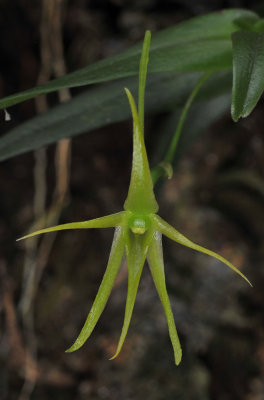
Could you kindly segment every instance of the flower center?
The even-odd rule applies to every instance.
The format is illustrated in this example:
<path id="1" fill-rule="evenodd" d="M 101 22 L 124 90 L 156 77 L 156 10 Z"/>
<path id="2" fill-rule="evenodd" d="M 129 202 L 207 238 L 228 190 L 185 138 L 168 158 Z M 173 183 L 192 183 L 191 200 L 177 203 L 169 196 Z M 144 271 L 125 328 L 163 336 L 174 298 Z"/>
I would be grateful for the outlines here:
<path id="1" fill-rule="evenodd" d="M 130 219 L 128 224 L 133 233 L 138 234 L 144 234 L 149 227 L 150 225 L 150 221 L 148 217 L 144 216 L 140 216 L 132 215 Z"/>

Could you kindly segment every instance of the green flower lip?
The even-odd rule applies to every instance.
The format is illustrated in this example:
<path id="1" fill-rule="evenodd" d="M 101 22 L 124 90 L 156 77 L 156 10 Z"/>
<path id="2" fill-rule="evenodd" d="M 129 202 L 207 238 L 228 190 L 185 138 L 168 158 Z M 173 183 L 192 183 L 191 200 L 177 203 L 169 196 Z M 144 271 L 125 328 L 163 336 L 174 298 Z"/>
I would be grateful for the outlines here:
<path id="1" fill-rule="evenodd" d="M 18 241 L 41 234 L 55 231 L 73 229 L 107 228 L 114 227 L 115 232 L 107 267 L 96 297 L 82 329 L 74 344 L 66 352 L 72 352 L 79 349 L 90 336 L 103 311 L 113 286 L 124 256 L 126 256 L 128 272 L 128 287 L 123 327 L 116 352 L 111 359 L 116 358 L 122 348 L 129 326 L 135 302 L 138 287 L 143 267 L 147 259 L 151 274 L 165 313 L 166 317 L 176 365 L 180 363 L 182 356 L 182 352 L 166 287 L 162 246 L 162 235 L 166 236 L 175 242 L 215 258 L 225 264 L 240 275 L 252 286 L 248 279 L 232 264 L 226 259 L 214 252 L 198 245 L 188 239 L 157 215 L 158 207 L 154 193 L 153 185 L 144 140 L 143 130 L 144 114 L 144 95 L 150 40 L 150 32 L 146 31 L 140 65 L 139 82 L 139 100 L 138 111 L 132 95 L 129 90 L 125 88 L 131 108 L 133 120 L 133 158 L 130 184 L 127 198 L 124 205 L 124 211 L 88 221 L 69 223 L 39 230 L 22 237 Z"/>
<path id="2" fill-rule="evenodd" d="M 151 218 L 153 217 L 146 215 L 134 215 L 132 212 L 131 215 L 128 221 L 128 226 L 134 234 L 143 234 L 150 228 L 151 222 Z"/>

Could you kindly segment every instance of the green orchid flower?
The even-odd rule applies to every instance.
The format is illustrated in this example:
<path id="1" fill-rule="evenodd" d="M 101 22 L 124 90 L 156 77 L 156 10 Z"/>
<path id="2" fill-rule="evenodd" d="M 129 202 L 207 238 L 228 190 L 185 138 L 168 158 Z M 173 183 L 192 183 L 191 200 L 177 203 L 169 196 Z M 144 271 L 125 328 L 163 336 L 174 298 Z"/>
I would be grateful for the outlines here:
<path id="1" fill-rule="evenodd" d="M 87 221 L 68 223 L 36 231 L 23 237 L 19 240 L 45 233 L 70 229 L 115 228 L 115 232 L 107 268 L 95 299 L 81 332 L 74 343 L 66 352 L 72 352 L 80 348 L 90 336 L 105 307 L 122 262 L 123 256 L 126 257 L 128 272 L 128 286 L 124 320 L 121 334 L 116 352 L 111 359 L 117 357 L 121 350 L 128 330 L 135 302 L 138 287 L 144 264 L 147 260 L 154 283 L 165 312 L 176 365 L 180 363 L 182 356 L 182 352 L 166 287 L 162 247 L 162 235 L 166 236 L 177 243 L 213 257 L 222 262 L 239 274 L 250 284 L 248 280 L 234 265 L 218 254 L 192 242 L 157 215 L 158 207 L 153 188 L 153 183 L 144 141 L 143 127 L 144 123 L 144 96 L 150 40 L 150 32 L 146 32 L 140 64 L 139 83 L 139 92 L 138 111 L 133 97 L 129 90 L 125 89 L 132 112 L 133 122 L 133 154 L 131 178 L 128 195 L 124 204 L 124 210 L 118 213 Z"/>

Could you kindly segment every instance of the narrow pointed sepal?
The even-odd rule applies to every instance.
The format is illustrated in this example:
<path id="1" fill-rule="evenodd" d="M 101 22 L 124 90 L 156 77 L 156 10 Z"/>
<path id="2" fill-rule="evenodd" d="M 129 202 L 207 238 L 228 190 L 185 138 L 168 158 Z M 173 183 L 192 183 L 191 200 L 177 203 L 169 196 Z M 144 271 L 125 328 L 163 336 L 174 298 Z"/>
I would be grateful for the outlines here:
<path id="1" fill-rule="evenodd" d="M 106 303 L 108 299 L 114 283 L 115 279 L 120 267 L 124 252 L 124 243 L 123 230 L 121 227 L 117 227 L 115 231 L 114 239 L 113 241 L 109 259 L 106 271 L 93 304 L 85 323 L 79 335 L 74 343 L 66 352 L 72 352 L 79 349 L 85 342 L 89 337 L 93 330 L 105 307 Z"/>
<path id="2" fill-rule="evenodd" d="M 161 235 L 157 230 L 154 235 L 153 239 L 149 248 L 147 259 L 154 282 L 162 304 L 163 306 L 167 321 L 169 332 L 170 337 L 174 352 L 174 356 L 176 365 L 180 364 L 182 357 L 182 352 L 180 343 L 174 320 L 174 319 L 166 287 L 164 270 L 163 255 L 162 248 Z"/>
<path id="3" fill-rule="evenodd" d="M 144 109 L 145 95 L 145 91 L 147 75 L 147 71 L 149 59 L 149 54 L 151 38 L 151 33 L 148 29 L 145 33 L 145 35 L 142 48 L 142 52 L 140 60 L 139 77 L 138 101 L 138 110 L 140 125 L 142 130 L 143 136 L 144 134 Z"/>
<path id="4" fill-rule="evenodd" d="M 76 222 L 58 225 L 51 227 L 39 230 L 24 236 L 16 240 L 18 241 L 22 240 L 42 234 L 52 232 L 64 230 L 77 229 L 103 228 L 115 227 L 121 225 L 125 212 L 117 213 L 102 217 L 86 221 Z"/>
<path id="5" fill-rule="evenodd" d="M 121 350 L 125 340 L 129 327 L 134 306 L 139 283 L 150 242 L 152 238 L 153 233 L 149 231 L 142 235 L 136 235 L 128 231 L 126 235 L 126 252 L 128 272 L 128 287 L 124 321 L 121 334 L 117 348 L 116 352 L 113 357 L 109 358 L 112 360 L 118 356 Z"/>
<path id="6" fill-rule="evenodd" d="M 118 345 L 115 354 L 109 359 L 111 360 L 115 359 L 119 354 L 122 349 L 128 330 L 130 323 L 135 302 L 137 292 L 140 279 L 142 273 L 143 265 L 142 265 L 139 270 L 135 273 L 131 272 L 131 268 L 129 271 L 128 276 L 128 285 L 127 296 L 124 321 L 120 338 L 119 339 Z"/>
<path id="7" fill-rule="evenodd" d="M 131 177 L 128 195 L 124 205 L 125 210 L 142 213 L 154 213 L 158 211 L 158 205 L 156 201 L 153 189 L 153 184 L 148 161 L 143 135 L 135 102 L 131 93 L 128 89 L 125 89 L 129 100 L 133 118 L 133 155 Z"/>
<path id="8" fill-rule="evenodd" d="M 241 276 L 251 287 L 252 285 L 251 283 L 245 275 L 230 262 L 223 257 L 216 253 L 208 249 L 198 245 L 194 243 L 187 238 L 174 228 L 161 218 L 155 214 L 155 219 L 156 227 L 161 233 L 169 238 L 174 241 L 182 245 L 193 249 L 197 251 L 208 255 L 220 261 L 225 264 L 235 272 Z"/>

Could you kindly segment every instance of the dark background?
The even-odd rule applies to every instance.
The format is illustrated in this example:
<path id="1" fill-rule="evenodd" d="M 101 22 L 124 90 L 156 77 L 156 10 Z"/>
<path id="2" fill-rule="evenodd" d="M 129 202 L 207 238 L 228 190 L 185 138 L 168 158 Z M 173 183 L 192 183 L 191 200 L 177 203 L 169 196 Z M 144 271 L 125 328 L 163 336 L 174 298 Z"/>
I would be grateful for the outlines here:
<path id="1" fill-rule="evenodd" d="M 56 186 L 56 145 L 46 148 L 46 161 L 40 162 L 43 152 L 27 153 L 0 164 L 0 279 L 0 399 L 63 399 L 110 399 L 137 400 L 147 398 L 155 400 L 260 400 L 264 398 L 264 269 L 263 261 L 264 223 L 264 180 L 263 102 L 261 101 L 250 117 L 236 124 L 232 123 L 229 111 L 203 133 L 178 163 L 173 179 L 163 184 L 158 193 L 161 215 L 189 238 L 221 254 L 243 270 L 253 284 L 253 289 L 219 262 L 164 239 L 164 249 L 167 284 L 183 349 L 183 360 L 179 367 L 175 367 L 164 315 L 147 267 L 143 274 L 129 331 L 122 353 L 113 361 L 107 361 L 114 353 L 122 326 L 127 278 L 125 267 L 121 271 L 107 306 L 93 334 L 82 349 L 72 354 L 64 354 L 65 349 L 71 345 L 84 321 L 95 296 L 106 266 L 112 235 L 111 230 L 69 231 L 58 234 L 50 244 L 42 241 L 31 244 L 16 243 L 15 239 L 31 228 L 35 218 L 33 203 L 36 199 L 36 159 L 45 173 L 47 189 L 46 210 L 56 204 L 60 223 L 88 219 L 119 211 L 127 194 L 131 161 L 131 122 L 113 125 L 74 138 L 71 144 L 71 163 L 68 190 L 62 201 L 56 203 L 53 193 Z M 68 72 L 121 51 L 142 39 L 147 28 L 154 32 L 195 16 L 226 8 L 242 7 L 257 10 L 263 17 L 264 3 L 257 1 L 169 1 L 137 0 L 87 1 L 83 0 L 57 1 L 62 9 L 64 60 Z M 42 1 L 0 0 L 0 97 L 33 87 L 38 80 L 42 62 L 40 24 L 43 7 Z M 9 109 L 12 119 L 8 124 L 1 113 L 0 134 L 39 113 L 38 105 L 33 99 Z M 146 146 L 154 153 L 168 115 L 160 115 L 146 119 Z M 30 282 L 30 268 L 41 269 L 40 279 Z M 57 94 L 48 97 L 49 108 L 58 103 Z M 73 95 L 81 92 L 80 88 L 71 91 Z M 31 289 L 30 304 L 25 306 Z"/>

